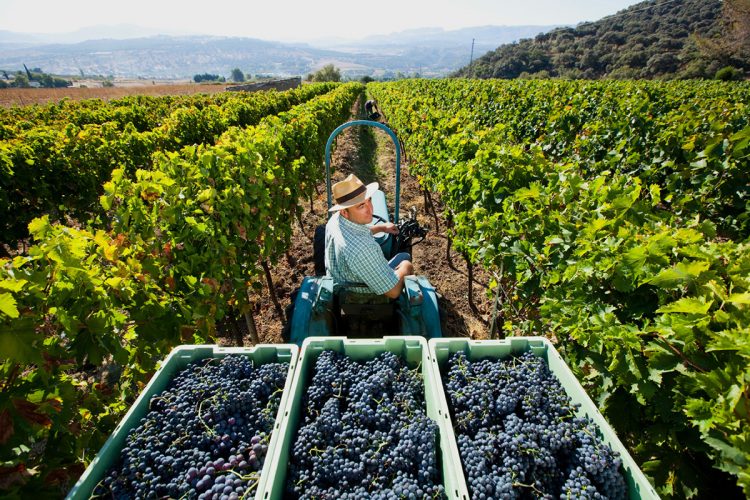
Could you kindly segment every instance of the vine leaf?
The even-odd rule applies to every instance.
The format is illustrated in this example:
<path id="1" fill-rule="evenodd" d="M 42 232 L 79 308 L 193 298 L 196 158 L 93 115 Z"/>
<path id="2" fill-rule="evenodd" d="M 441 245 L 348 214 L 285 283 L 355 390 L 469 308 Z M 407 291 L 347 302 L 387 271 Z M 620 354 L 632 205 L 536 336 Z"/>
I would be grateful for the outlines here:
<path id="1" fill-rule="evenodd" d="M 4 314 L 9 317 L 13 319 L 18 318 L 19 312 L 16 306 L 16 301 L 10 293 L 0 293 L 0 313 Z"/>
<path id="2" fill-rule="evenodd" d="M 694 282 L 701 274 L 709 269 L 709 263 L 704 261 L 685 263 L 680 262 L 672 268 L 666 269 L 647 281 L 647 282 L 660 288 L 673 288 L 680 285 Z"/>
<path id="3" fill-rule="evenodd" d="M 46 428 L 50 428 L 52 424 L 51 419 L 46 415 L 38 411 L 40 405 L 31 402 L 26 400 L 18 399 L 13 399 L 13 405 L 20 416 L 27 421 L 41 426 Z"/>
<path id="4" fill-rule="evenodd" d="M 713 301 L 706 302 L 702 298 L 689 297 L 685 297 L 674 302 L 661 307 L 656 311 L 659 313 L 680 313 L 701 315 L 705 316 L 709 311 Z"/>
<path id="5" fill-rule="evenodd" d="M 739 304 L 746 305 L 750 304 L 750 293 L 746 292 L 747 293 L 742 293 L 732 294 L 728 297 L 727 301 L 735 304 Z"/>
<path id="6" fill-rule="evenodd" d="M 43 362 L 37 343 L 39 339 L 36 333 L 33 318 L 22 318 L 12 322 L 9 328 L 4 328 L 0 333 L 0 357 L 13 360 L 19 363 L 39 363 Z"/>
<path id="7" fill-rule="evenodd" d="M 0 489 L 7 490 L 17 484 L 24 484 L 31 475 L 31 471 L 26 468 L 25 464 L 19 463 L 20 464 L 9 466 L 0 466 Z"/>

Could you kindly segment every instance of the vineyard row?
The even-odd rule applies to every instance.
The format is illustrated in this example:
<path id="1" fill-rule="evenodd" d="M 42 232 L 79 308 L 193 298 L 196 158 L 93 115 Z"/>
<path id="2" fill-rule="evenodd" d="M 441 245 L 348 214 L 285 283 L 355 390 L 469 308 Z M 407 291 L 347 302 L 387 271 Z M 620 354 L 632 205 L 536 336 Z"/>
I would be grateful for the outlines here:
<path id="1" fill-rule="evenodd" d="M 288 92 L 230 93 L 173 98 L 130 97 L 109 103 L 94 100 L 39 107 L 15 108 L 7 112 L 16 116 L 25 111 L 34 122 L 18 121 L 16 134 L 10 134 L 6 125 L 4 135 L 12 136 L 0 141 L 0 213 L 8 214 L 0 223 L 0 242 L 15 248 L 18 240 L 28 237 L 27 225 L 33 218 L 48 214 L 54 219 L 63 219 L 66 215 L 83 222 L 101 214 L 98 203 L 102 185 L 117 167 L 131 174 L 137 169 L 150 169 L 154 152 L 175 151 L 192 144 L 214 144 L 216 139 L 232 127 L 242 128 L 257 125 L 264 117 L 278 114 L 333 89 L 337 83 L 310 84 Z M 27 129 L 23 123 L 32 123 Z"/>
<path id="2" fill-rule="evenodd" d="M 482 81 L 444 80 L 369 84 L 368 88 L 405 144 L 411 172 L 419 177 L 424 188 L 438 193 L 453 221 L 448 231 L 457 250 L 490 273 L 501 335 L 540 334 L 551 337 L 663 497 L 705 496 L 717 486 L 715 466 L 750 496 L 750 272 L 750 169 L 749 86 L 688 82 L 644 82 Z"/>
<path id="3" fill-rule="evenodd" d="M 275 261 L 289 244 L 299 199 L 309 199 L 322 176 L 321 161 L 327 136 L 350 115 L 352 106 L 364 89 L 358 83 L 339 85 L 329 92 L 262 120 L 255 127 L 231 127 L 211 145 L 190 145 L 178 151 L 157 151 L 149 169 L 115 169 L 104 187 L 100 202 L 112 227 L 105 229 L 80 229 L 52 223 L 47 215 L 33 220 L 28 227 L 35 240 L 26 255 L 0 261 L 0 442 L 2 486 L 13 491 L 66 490 L 82 471 L 94 450 L 98 450 L 166 354 L 179 343 L 198 344 L 214 339 L 217 322 L 251 322 L 251 299 L 258 292 L 263 265 Z"/>

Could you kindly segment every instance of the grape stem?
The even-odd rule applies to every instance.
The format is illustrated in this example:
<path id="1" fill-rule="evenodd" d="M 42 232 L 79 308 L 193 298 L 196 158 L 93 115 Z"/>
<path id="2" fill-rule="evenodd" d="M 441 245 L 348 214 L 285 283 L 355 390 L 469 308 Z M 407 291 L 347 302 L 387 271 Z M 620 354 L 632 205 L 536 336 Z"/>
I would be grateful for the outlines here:
<path id="1" fill-rule="evenodd" d="M 92 493 L 89 497 L 89 500 L 92 500 L 97 498 L 101 498 L 105 495 L 97 495 L 94 493 L 102 484 L 104 480 L 100 480 L 95 486 L 92 491 Z"/>
<path id="2" fill-rule="evenodd" d="M 202 416 L 202 409 L 204 402 L 215 399 L 217 396 L 215 395 L 208 398 L 201 400 L 199 404 L 198 411 L 198 418 L 205 428 L 209 436 L 215 436 L 216 432 L 210 427 L 206 423 Z"/>
<path id="3" fill-rule="evenodd" d="M 516 481 L 515 480 L 512 484 L 513 487 L 519 487 L 528 488 L 534 491 L 535 492 L 540 496 L 544 496 L 546 494 L 545 493 L 534 486 Z"/>

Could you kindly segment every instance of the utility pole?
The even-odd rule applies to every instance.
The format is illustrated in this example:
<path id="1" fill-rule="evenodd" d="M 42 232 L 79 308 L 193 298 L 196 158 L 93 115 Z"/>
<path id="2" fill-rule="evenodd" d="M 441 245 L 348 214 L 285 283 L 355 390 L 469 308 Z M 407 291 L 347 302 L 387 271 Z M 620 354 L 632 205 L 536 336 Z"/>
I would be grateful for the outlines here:
<path id="1" fill-rule="evenodd" d="M 473 56 L 475 39 L 473 37 L 472 39 L 472 43 L 471 50 L 470 61 L 468 70 L 469 72 L 469 76 L 471 76 L 473 74 L 471 66 L 472 66 L 473 60 Z"/>

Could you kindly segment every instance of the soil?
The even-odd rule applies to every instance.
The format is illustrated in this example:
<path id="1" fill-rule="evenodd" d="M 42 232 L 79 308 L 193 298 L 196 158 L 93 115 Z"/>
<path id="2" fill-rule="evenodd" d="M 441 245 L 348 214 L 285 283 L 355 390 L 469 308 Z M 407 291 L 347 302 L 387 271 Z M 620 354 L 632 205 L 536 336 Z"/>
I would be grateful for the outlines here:
<path id="1" fill-rule="evenodd" d="M 106 101 L 133 95 L 163 96 L 168 95 L 188 95 L 198 93 L 212 94 L 225 91 L 227 84 L 198 84 L 192 83 L 170 84 L 148 80 L 148 81 L 116 83 L 114 87 L 102 87 L 98 84 L 87 87 L 47 88 L 0 88 L 0 106 L 8 107 L 57 102 L 63 99 L 75 100 L 92 99 L 101 99 Z"/>
<path id="2" fill-rule="evenodd" d="M 445 234 L 445 210 L 436 194 L 431 195 L 434 212 L 429 205 L 425 206 L 425 197 L 415 177 L 409 174 L 408 163 L 404 161 L 407 151 L 402 156 L 400 192 L 400 219 L 409 214 L 409 210 L 415 207 L 419 224 L 431 228 L 425 240 L 413 247 L 413 262 L 416 274 L 426 276 L 438 292 L 440 305 L 443 312 L 442 336 L 489 339 L 489 318 L 492 307 L 492 299 L 487 292 L 489 276 L 478 268 L 474 268 L 473 303 L 477 310 L 473 313 L 468 294 L 468 272 L 465 260 L 454 251 L 448 252 L 449 241 Z M 353 172 L 365 183 L 377 181 L 386 195 L 390 209 L 395 198 L 395 147 L 388 133 L 374 127 L 349 127 L 337 136 L 331 158 L 332 182 L 337 182 Z M 312 240 L 316 226 L 326 222 L 327 200 L 325 179 L 318 185 L 312 208 L 307 202 L 299 224 L 295 225 L 292 245 L 285 258 L 269 269 L 280 308 L 284 309 L 290 302 L 290 295 L 301 283 L 304 277 L 315 275 L 312 254 Z M 261 343 L 281 343 L 283 322 L 269 292 L 269 287 L 265 287 L 255 308 L 254 319 Z M 220 338 L 221 344 L 233 344 L 232 335 Z M 353 109 L 353 116 L 363 116 L 359 102 Z M 243 345 L 251 345 L 250 339 L 245 332 Z"/>

